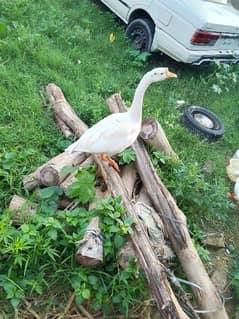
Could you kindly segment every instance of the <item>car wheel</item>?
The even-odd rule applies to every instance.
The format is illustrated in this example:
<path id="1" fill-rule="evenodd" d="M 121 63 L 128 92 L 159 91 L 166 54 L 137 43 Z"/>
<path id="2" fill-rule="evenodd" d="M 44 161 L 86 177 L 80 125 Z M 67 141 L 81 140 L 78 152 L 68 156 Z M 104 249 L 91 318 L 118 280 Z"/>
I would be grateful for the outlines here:
<path id="1" fill-rule="evenodd" d="M 185 108 L 182 117 L 183 122 L 188 128 L 197 133 L 211 140 L 215 140 L 221 137 L 224 133 L 224 126 L 220 119 L 217 116 L 217 115 L 205 108 L 204 107 L 192 105 Z"/>
<path id="2" fill-rule="evenodd" d="M 129 23 L 129 24 L 126 29 L 126 36 L 130 38 L 132 41 L 134 48 L 143 51 L 148 51 L 148 53 L 151 49 L 152 41 L 153 41 L 154 29 L 155 28 L 153 22 L 149 19 L 136 19 Z"/>

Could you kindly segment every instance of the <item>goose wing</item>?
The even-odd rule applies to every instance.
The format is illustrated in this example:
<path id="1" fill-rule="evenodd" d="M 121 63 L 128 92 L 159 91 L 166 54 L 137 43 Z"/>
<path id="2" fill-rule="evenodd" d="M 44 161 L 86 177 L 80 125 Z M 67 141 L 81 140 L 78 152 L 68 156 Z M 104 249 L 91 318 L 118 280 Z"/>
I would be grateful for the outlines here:
<path id="1" fill-rule="evenodd" d="M 137 133 L 135 128 L 129 117 L 127 112 L 123 113 L 119 113 L 110 115 L 103 119 L 97 123 L 84 133 L 80 139 L 68 147 L 67 152 L 76 152 L 101 153 L 106 153 L 112 155 L 118 153 L 127 147 L 131 145 L 137 136 Z"/>

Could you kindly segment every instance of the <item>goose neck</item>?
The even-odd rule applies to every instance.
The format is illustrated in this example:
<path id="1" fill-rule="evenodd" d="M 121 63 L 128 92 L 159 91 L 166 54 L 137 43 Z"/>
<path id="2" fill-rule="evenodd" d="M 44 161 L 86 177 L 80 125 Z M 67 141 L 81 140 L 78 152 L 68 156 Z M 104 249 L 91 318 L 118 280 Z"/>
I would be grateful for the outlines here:
<path id="1" fill-rule="evenodd" d="M 143 78 L 140 82 L 136 89 L 133 100 L 132 104 L 129 110 L 129 113 L 133 120 L 137 122 L 141 122 L 142 120 L 142 112 L 143 100 L 145 92 L 150 84 L 150 83 Z"/>

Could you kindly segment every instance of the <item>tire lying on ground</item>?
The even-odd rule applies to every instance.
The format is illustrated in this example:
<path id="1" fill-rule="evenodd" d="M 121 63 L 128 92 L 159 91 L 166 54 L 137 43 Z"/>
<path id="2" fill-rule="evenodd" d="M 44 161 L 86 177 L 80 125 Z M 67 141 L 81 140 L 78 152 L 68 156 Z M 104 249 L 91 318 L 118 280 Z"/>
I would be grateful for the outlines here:
<path id="1" fill-rule="evenodd" d="M 187 106 L 184 110 L 182 117 L 182 122 L 183 120 L 184 125 L 194 132 L 199 134 L 204 137 L 211 140 L 215 140 L 221 137 L 224 133 L 224 125 L 221 120 L 220 120 L 216 114 L 203 107 L 194 105 L 190 105 L 192 106 Z"/>

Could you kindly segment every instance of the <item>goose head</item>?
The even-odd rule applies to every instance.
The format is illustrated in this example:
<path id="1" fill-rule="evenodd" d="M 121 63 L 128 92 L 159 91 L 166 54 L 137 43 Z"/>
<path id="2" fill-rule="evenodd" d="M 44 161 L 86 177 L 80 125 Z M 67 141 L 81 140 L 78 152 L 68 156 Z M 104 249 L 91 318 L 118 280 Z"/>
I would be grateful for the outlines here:
<path id="1" fill-rule="evenodd" d="M 147 80 L 151 83 L 156 82 L 169 78 L 175 78 L 178 76 L 174 73 L 170 72 L 168 68 L 166 67 L 158 67 L 160 68 L 155 68 L 148 72 L 146 75 Z"/>

